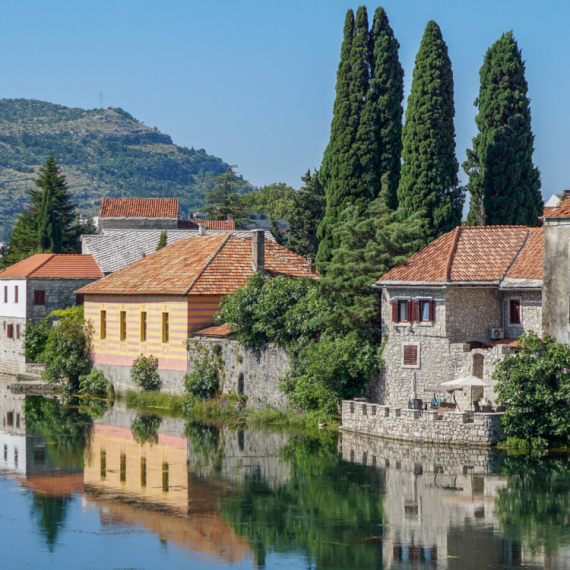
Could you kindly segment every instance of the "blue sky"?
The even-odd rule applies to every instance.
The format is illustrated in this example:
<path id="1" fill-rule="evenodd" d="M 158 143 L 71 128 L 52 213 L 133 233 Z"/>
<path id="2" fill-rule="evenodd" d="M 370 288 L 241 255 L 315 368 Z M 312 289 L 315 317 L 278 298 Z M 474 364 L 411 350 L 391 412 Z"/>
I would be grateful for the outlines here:
<path id="1" fill-rule="evenodd" d="M 239 167 L 239 171 L 255 185 L 284 181 L 298 188 L 305 170 L 319 166 L 328 139 L 345 10 L 359 5 L 342 0 L 201 0 L 90 0 L 3 0 L 0 10 L 0 97 L 37 99 L 89 109 L 99 105 L 98 93 L 103 91 L 103 105 L 122 107 L 146 124 L 171 135 L 175 143 L 204 149 Z M 541 171 L 544 197 L 570 187 L 566 158 L 570 153 L 570 106 L 567 101 L 570 93 L 570 2 L 559 0 L 385 0 L 383 4 L 400 44 L 400 57 L 406 76 L 406 99 L 409 92 L 414 60 L 427 21 L 433 19 L 440 25 L 452 60 L 455 82 L 457 156 L 460 163 L 475 131 L 473 102 L 478 93 L 478 75 L 485 51 L 502 33 L 512 29 L 526 60 L 536 150 L 534 158 Z M 370 18 L 378 4 L 367 4 Z"/>

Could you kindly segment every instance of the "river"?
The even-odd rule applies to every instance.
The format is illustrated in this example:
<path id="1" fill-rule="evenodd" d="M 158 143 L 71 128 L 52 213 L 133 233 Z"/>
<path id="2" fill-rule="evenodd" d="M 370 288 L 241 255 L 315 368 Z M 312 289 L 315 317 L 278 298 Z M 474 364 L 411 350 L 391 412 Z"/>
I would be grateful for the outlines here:
<path id="1" fill-rule="evenodd" d="M 521 568 L 552 570 L 570 568 L 570 461 L 567 456 L 514 456 L 495 450 L 409 445 L 355 435 L 216 427 L 126 409 L 124 403 L 74 401 L 66 403 L 56 398 L 14 395 L 2 383 L 0 395 L 0 568 L 82 569 L 251 568 L 285 569 L 444 569 L 455 570 Z"/>

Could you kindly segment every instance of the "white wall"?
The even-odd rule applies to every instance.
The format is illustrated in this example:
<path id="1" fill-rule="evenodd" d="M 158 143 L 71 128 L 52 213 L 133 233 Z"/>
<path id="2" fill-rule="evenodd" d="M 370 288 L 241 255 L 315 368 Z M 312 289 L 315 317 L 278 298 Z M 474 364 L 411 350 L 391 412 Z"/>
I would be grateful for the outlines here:
<path id="1" fill-rule="evenodd" d="M 5 317 L 13 317 L 26 318 L 27 281 L 23 279 L 0 279 L 0 318 Z M 8 286 L 8 302 L 4 303 L 4 287 Z M 18 286 L 18 303 L 14 303 L 15 295 L 15 287 Z"/>
<path id="2" fill-rule="evenodd" d="M 5 470 L 13 472 L 25 474 L 27 465 L 26 440 L 26 435 L 16 435 L 3 432 L 0 432 L 0 471 Z"/>

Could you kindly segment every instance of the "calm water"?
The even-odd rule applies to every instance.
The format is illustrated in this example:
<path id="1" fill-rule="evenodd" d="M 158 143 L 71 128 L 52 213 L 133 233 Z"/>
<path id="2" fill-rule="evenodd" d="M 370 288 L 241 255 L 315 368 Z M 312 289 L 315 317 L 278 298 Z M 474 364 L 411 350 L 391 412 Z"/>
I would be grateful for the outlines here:
<path id="1" fill-rule="evenodd" d="M 133 412 L 117 404 L 109 410 L 102 404 L 63 405 L 59 400 L 13 395 L 2 384 L 0 399 L 0 567 L 56 569 L 268 568 L 307 569 L 443 569 L 456 570 L 513 568 L 570 569 L 570 461 L 567 457 L 547 458 L 514 457 L 491 451 L 411 446 L 345 434 L 341 436 L 221 429 Z"/>

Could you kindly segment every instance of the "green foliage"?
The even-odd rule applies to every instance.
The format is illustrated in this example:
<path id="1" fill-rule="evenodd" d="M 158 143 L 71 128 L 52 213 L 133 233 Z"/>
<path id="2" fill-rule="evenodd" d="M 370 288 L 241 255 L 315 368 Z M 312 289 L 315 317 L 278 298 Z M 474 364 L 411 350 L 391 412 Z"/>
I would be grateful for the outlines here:
<path id="1" fill-rule="evenodd" d="M 533 331 L 521 336 L 518 341 L 519 351 L 518 355 L 508 355 L 498 363 L 493 378 L 497 381 L 496 392 L 498 402 L 507 406 L 502 422 L 507 435 L 525 440 L 535 447 L 541 447 L 557 442 L 567 445 L 570 441 L 570 418 L 567 411 L 570 400 L 570 347 L 557 341 L 550 335 L 541 340 Z"/>
<path id="2" fill-rule="evenodd" d="M 422 216 L 417 212 L 402 223 L 399 213 L 390 211 L 382 197 L 370 203 L 366 212 L 361 216 L 356 208 L 349 208 L 344 215 L 345 221 L 337 227 L 340 245 L 335 251 L 331 262 L 325 265 L 325 276 L 322 280 L 322 289 L 329 301 L 325 316 L 328 327 L 345 335 L 352 335 L 377 343 L 381 342 L 381 293 L 371 287 L 379 277 L 395 266 L 404 263 L 410 255 L 416 252 L 422 246 Z"/>
<path id="3" fill-rule="evenodd" d="M 158 244 L 157 245 L 156 251 L 158 251 L 167 245 L 167 233 L 166 229 L 161 232 Z"/>
<path id="4" fill-rule="evenodd" d="M 475 105 L 478 110 L 476 121 L 478 133 L 473 139 L 473 148 L 467 150 L 467 160 L 462 167 L 469 176 L 468 188 L 471 194 L 470 208 L 466 223 L 472 225 L 520 225 L 539 226 L 543 208 L 543 202 L 540 191 L 541 184 L 539 171 L 532 163 L 534 136 L 531 130 L 530 101 L 527 96 L 528 88 L 522 55 L 512 34 L 508 32 L 493 44 L 486 54 L 480 72 L 480 90 Z"/>
<path id="5" fill-rule="evenodd" d="M 79 378 L 89 373 L 92 365 L 91 352 L 91 341 L 89 325 L 84 325 L 83 306 L 69 308 L 52 312 L 48 317 L 58 319 L 51 327 L 45 348 L 39 359 L 44 366 L 42 377 L 49 383 L 54 384 L 63 381 L 63 386 L 67 391 L 76 392 L 79 388 Z"/>
<path id="6" fill-rule="evenodd" d="M 160 409 L 160 414 L 174 417 L 178 417 L 182 412 L 184 404 L 186 400 L 186 396 L 176 395 L 160 392 L 136 392 L 132 390 L 128 390 L 126 394 L 125 400 L 128 408 L 146 410 L 147 408 Z"/>
<path id="7" fill-rule="evenodd" d="M 135 441 L 141 445 L 148 443 L 152 445 L 158 443 L 158 430 L 162 422 L 162 418 L 155 414 L 137 414 L 131 424 L 131 430 Z"/>
<path id="8" fill-rule="evenodd" d="M 402 143 L 402 124 L 404 89 L 403 81 L 404 73 L 398 57 L 399 43 L 395 38 L 386 13 L 382 7 L 378 7 L 375 12 L 370 38 L 371 62 L 370 96 L 366 104 L 371 106 L 371 115 L 374 126 L 375 142 L 377 150 L 377 163 L 375 167 L 375 184 L 382 192 L 382 198 L 390 209 L 396 209 L 398 205 L 397 190 L 400 178 Z"/>
<path id="9" fill-rule="evenodd" d="M 318 250 L 319 242 L 317 235 L 318 227 L 325 214 L 326 198 L 324 188 L 316 171 L 313 176 L 309 169 L 302 179 L 304 185 L 294 196 L 291 202 L 288 220 L 290 224 L 287 244 L 288 248 L 301 256 L 315 258 Z"/>
<path id="10" fill-rule="evenodd" d="M 158 366 L 158 358 L 154 357 L 153 355 L 145 356 L 141 354 L 133 363 L 131 370 L 131 378 L 133 382 L 144 390 L 150 391 L 159 389 L 161 384 L 159 376 L 157 372 Z"/>
<path id="11" fill-rule="evenodd" d="M 213 357 L 207 353 L 198 358 L 194 359 L 194 368 L 191 374 L 185 374 L 184 382 L 186 390 L 191 396 L 201 398 L 211 398 L 217 395 L 220 385 L 220 380 L 218 370 Z"/>
<path id="12" fill-rule="evenodd" d="M 101 197 L 179 197 L 182 215 L 201 206 L 204 191 L 212 185 L 213 176 L 226 170 L 227 166 L 221 159 L 207 154 L 204 149 L 195 150 L 174 145 L 169 136 L 139 122 L 122 109 L 114 108 L 86 110 L 69 108 L 40 101 L 20 99 L 3 99 L 0 103 L 0 216 L 0 240 L 7 240 L 18 215 L 30 201 L 26 194 L 29 179 L 45 161 L 47 154 L 53 152 L 63 168 L 79 212 L 96 215 Z"/>
<path id="13" fill-rule="evenodd" d="M 247 213 L 258 214 L 267 214 L 272 221 L 283 220 L 289 220 L 290 216 L 291 205 L 296 193 L 292 187 L 284 183 L 272 183 L 243 195 L 244 205 L 246 209 Z"/>
<path id="14" fill-rule="evenodd" d="M 270 224 L 270 231 L 276 242 L 280 245 L 285 245 L 287 242 L 287 238 L 285 234 L 280 231 L 277 222 L 273 219 Z"/>
<path id="15" fill-rule="evenodd" d="M 46 318 L 38 321 L 31 321 L 26 324 L 24 336 L 24 353 L 28 361 L 32 363 L 37 363 L 41 361 L 41 356 L 45 350 L 52 325 L 50 320 Z"/>
<path id="16" fill-rule="evenodd" d="M 330 335 L 323 335 L 317 340 L 297 343 L 289 352 L 292 362 L 290 371 L 283 380 L 281 386 L 293 404 L 305 411 L 319 411 L 328 414 L 335 414 L 342 399 L 349 399 L 361 395 L 372 376 L 380 372 L 382 347 L 356 339 Z"/>
<path id="17" fill-rule="evenodd" d="M 79 377 L 79 393 L 84 395 L 99 396 L 106 396 L 108 393 L 111 387 L 109 382 L 101 371 L 93 368 L 90 373 Z"/>
<path id="18" fill-rule="evenodd" d="M 229 215 L 232 215 L 237 228 L 243 227 L 247 220 L 244 198 L 242 192 L 247 188 L 249 183 L 234 171 L 237 166 L 233 165 L 228 167 L 227 171 L 214 177 L 214 186 L 206 190 L 204 196 L 204 206 L 200 211 L 207 213 L 210 220 L 227 220 Z"/>
<path id="19" fill-rule="evenodd" d="M 461 223 L 464 198 L 464 189 L 458 183 L 458 164 L 455 154 L 454 102 L 453 97 L 454 88 L 452 70 L 447 48 L 438 25 L 433 20 L 427 24 L 415 62 L 411 90 L 408 100 L 405 123 L 403 129 L 402 171 L 398 194 L 399 207 L 407 217 L 421 210 L 426 222 L 424 229 L 424 243 L 428 242 L 444 233 L 448 232 Z"/>

